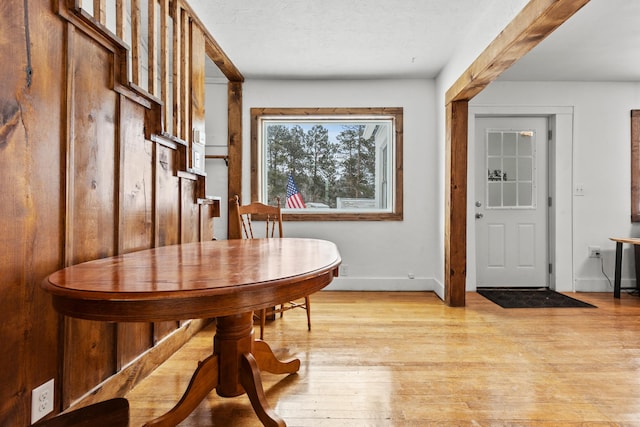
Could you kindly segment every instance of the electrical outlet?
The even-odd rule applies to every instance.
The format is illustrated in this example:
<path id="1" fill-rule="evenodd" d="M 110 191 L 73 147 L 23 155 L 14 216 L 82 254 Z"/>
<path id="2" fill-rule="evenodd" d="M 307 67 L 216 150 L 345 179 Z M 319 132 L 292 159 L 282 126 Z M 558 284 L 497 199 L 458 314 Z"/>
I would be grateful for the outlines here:
<path id="1" fill-rule="evenodd" d="M 601 256 L 601 250 L 600 246 L 589 246 L 588 249 L 588 256 L 591 258 L 600 258 Z"/>
<path id="2" fill-rule="evenodd" d="M 54 379 L 52 379 L 32 390 L 32 398 L 31 421 L 33 423 L 39 420 L 46 415 L 53 411 L 54 399 Z"/>
<path id="3" fill-rule="evenodd" d="M 339 268 L 339 275 L 345 277 L 347 277 L 349 274 L 349 265 L 347 264 L 341 264 Z"/>

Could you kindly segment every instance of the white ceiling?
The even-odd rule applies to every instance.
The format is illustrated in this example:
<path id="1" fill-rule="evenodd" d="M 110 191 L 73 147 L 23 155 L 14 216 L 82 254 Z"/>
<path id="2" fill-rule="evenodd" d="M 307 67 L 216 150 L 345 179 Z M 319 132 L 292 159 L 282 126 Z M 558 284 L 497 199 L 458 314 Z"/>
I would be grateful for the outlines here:
<path id="1" fill-rule="evenodd" d="M 246 78 L 299 79 L 434 78 L 452 56 L 452 52 L 463 42 L 468 28 L 483 11 L 484 1 L 472 0 L 254 0 L 190 0 L 189 3 L 225 52 Z M 640 81 L 640 0 L 591 0 L 577 14 L 501 76 L 500 80 L 561 80 Z"/>
<path id="2" fill-rule="evenodd" d="M 640 0 L 592 0 L 535 48 L 503 74 L 499 80 L 560 81 L 627 81 L 640 82 Z"/>

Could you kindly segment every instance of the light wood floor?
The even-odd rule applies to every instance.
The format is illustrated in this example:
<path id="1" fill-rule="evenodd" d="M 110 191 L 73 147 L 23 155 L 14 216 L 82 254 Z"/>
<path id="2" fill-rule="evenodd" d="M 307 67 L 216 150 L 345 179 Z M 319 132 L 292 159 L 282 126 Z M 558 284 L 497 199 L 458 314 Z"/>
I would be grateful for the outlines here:
<path id="1" fill-rule="evenodd" d="M 290 427 L 397 426 L 640 426 L 640 297 L 626 295 L 616 302 L 610 294 L 570 294 L 599 308 L 503 309 L 475 293 L 468 293 L 466 308 L 448 308 L 432 293 L 324 292 L 312 296 L 312 332 L 307 332 L 304 311 L 292 311 L 267 326 L 265 338 L 280 357 L 295 355 L 301 359 L 301 371 L 289 377 L 263 373 L 263 382 L 269 403 Z M 198 361 L 211 354 L 213 327 L 199 333 L 177 353 L 127 395 L 131 405 L 132 426 L 138 426 L 170 409 L 185 389 Z M 181 426 L 260 426 L 246 396 L 228 399 L 219 397 L 213 392 Z"/>

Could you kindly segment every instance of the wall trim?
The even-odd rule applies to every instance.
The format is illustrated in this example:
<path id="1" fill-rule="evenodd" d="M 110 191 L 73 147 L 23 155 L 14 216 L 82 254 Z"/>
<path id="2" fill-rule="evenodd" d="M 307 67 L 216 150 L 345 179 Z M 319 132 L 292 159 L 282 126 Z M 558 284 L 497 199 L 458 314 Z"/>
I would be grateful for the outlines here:
<path id="1" fill-rule="evenodd" d="M 338 277 L 329 285 L 324 289 L 330 291 L 433 291 L 436 287 L 436 280 L 433 278 L 419 278 L 411 279 L 403 277 L 382 278 L 372 277 Z"/>
<path id="2" fill-rule="evenodd" d="M 611 286 L 606 278 L 583 278 L 575 280 L 575 292 L 600 292 L 613 293 L 613 277 L 611 277 Z M 625 293 L 625 288 L 633 288 L 626 290 L 627 291 L 635 289 L 635 280 L 631 278 L 622 278 L 621 283 L 622 293 Z"/>
<path id="3" fill-rule="evenodd" d="M 64 410 L 69 410 L 117 397 L 124 397 L 132 388 L 149 375 L 183 346 L 192 337 L 210 323 L 211 319 L 194 319 L 187 322 L 179 328 L 159 341 L 155 346 L 143 353 L 119 371 L 95 387 Z"/>

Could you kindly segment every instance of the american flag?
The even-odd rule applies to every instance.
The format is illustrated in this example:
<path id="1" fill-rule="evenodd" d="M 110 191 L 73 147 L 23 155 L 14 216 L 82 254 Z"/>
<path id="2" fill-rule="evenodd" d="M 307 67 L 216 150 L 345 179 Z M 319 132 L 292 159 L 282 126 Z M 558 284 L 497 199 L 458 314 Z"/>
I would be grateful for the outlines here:
<path id="1" fill-rule="evenodd" d="M 288 178 L 286 200 L 286 208 L 307 208 L 300 193 L 295 183 L 291 174 L 289 174 Z"/>

